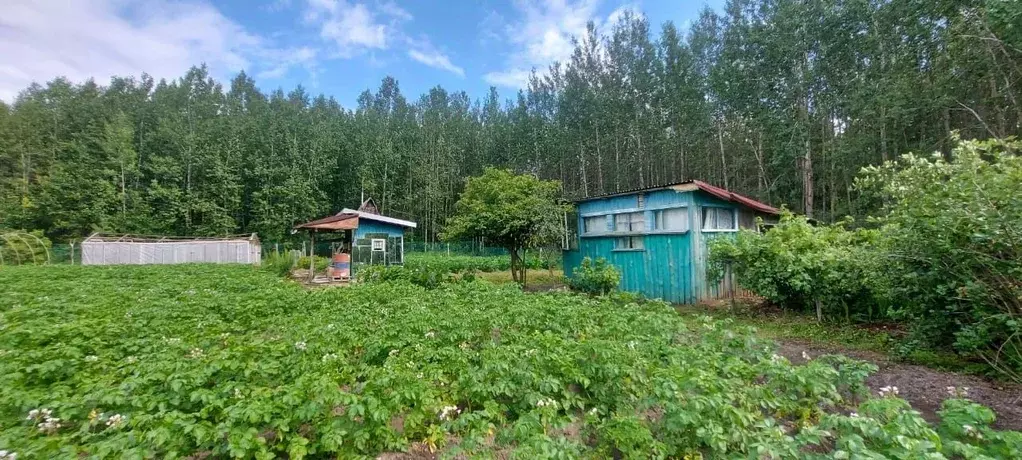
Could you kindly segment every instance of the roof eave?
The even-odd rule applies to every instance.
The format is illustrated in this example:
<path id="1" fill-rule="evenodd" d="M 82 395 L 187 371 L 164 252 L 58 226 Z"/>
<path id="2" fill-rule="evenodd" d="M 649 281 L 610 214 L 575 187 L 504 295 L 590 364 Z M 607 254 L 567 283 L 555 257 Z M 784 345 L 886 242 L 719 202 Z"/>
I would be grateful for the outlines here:
<path id="1" fill-rule="evenodd" d="M 346 208 L 341 211 L 341 214 L 351 213 L 357 215 L 361 218 L 377 221 L 410 228 L 417 228 L 417 224 L 414 222 L 396 218 L 354 210 Z"/>

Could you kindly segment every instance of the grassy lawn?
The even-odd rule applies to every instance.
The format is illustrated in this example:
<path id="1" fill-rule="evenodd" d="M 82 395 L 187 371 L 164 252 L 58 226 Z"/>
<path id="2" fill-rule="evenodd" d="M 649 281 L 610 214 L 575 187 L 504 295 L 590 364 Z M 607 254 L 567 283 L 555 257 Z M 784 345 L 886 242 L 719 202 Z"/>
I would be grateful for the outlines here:
<path id="1" fill-rule="evenodd" d="M 527 282 L 528 286 L 539 287 L 558 287 L 564 284 L 563 274 L 560 269 L 551 270 L 543 269 L 531 269 L 527 271 Z M 479 272 L 475 274 L 476 278 L 497 284 L 504 284 L 513 283 L 511 272 L 509 271 Z"/>

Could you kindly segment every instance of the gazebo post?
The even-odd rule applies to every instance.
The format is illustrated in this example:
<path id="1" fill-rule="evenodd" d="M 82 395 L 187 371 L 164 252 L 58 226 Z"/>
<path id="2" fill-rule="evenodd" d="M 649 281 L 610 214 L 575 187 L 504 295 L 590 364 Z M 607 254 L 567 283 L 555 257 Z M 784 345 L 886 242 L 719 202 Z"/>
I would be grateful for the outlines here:
<path id="1" fill-rule="evenodd" d="M 310 229 L 309 236 L 310 234 L 310 252 L 309 283 L 313 282 L 315 274 L 314 270 L 315 264 L 315 252 L 314 254 L 315 246 L 315 239 L 314 237 L 315 233 L 315 229 Z"/>

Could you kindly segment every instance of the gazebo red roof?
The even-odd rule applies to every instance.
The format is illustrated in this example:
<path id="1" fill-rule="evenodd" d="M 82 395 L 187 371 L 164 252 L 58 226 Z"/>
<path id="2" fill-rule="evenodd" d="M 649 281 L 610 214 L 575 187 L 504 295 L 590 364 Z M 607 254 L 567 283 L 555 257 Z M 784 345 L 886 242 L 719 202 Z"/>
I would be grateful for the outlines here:
<path id="1" fill-rule="evenodd" d="M 341 213 L 339 214 L 318 219 L 294 226 L 297 229 L 332 230 L 346 230 L 358 228 L 358 214 L 348 213 Z"/>

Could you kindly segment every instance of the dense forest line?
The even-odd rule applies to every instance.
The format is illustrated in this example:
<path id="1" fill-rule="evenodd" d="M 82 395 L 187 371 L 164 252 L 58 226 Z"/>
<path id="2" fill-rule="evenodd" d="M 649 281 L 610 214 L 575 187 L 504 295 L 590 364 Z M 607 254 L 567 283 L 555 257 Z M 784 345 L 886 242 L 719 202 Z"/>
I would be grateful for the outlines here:
<path id="1" fill-rule="evenodd" d="M 352 206 L 363 196 L 373 196 L 384 212 L 418 221 L 418 237 L 436 239 L 466 178 L 492 165 L 562 181 L 566 197 L 576 197 L 697 178 L 823 219 L 869 214 L 874 205 L 858 198 L 851 182 L 861 168 L 912 151 L 951 151 L 953 130 L 966 139 L 1022 135 L 1022 3 L 1008 0 L 821 0 L 730 0 L 722 13 L 706 10 L 686 31 L 669 22 L 657 29 L 643 17 L 629 13 L 602 29 L 591 24 L 569 60 L 534 73 L 528 86 L 506 101 L 493 88 L 480 100 L 438 87 L 410 101 L 389 76 L 375 92 L 364 91 L 354 109 L 343 108 L 335 99 L 298 89 L 263 94 L 244 72 L 222 87 L 201 65 L 175 81 L 155 81 L 150 76 L 115 78 L 105 85 L 59 79 L 26 88 L 12 104 L 0 102 L 0 227 L 42 229 L 57 241 L 80 237 L 96 229 L 147 234 L 210 235 L 256 231 L 267 241 L 286 238 L 292 224 Z"/>

